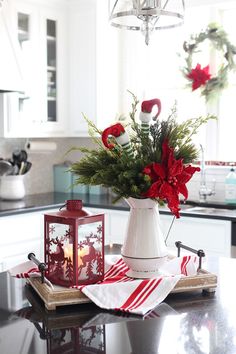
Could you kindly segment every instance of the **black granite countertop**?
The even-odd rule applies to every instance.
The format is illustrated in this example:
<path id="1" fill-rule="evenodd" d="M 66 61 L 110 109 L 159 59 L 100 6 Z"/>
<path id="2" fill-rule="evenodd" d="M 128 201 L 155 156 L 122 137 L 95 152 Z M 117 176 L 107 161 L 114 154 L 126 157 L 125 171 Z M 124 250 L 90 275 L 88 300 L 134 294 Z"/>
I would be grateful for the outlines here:
<path id="1" fill-rule="evenodd" d="M 24 281 L 17 279 L 10 278 L 7 273 L 0 273 L 0 354 L 50 354 L 67 353 L 148 354 L 154 353 L 165 354 L 202 354 L 206 353 L 217 354 L 231 354 L 236 353 L 236 326 L 235 315 L 236 281 L 231 269 L 236 269 L 236 259 L 212 258 L 203 267 L 208 270 L 218 274 L 218 285 L 215 293 L 207 296 L 202 294 L 201 290 L 179 294 L 171 294 L 150 314 L 145 319 L 113 312 L 104 311 L 92 304 L 76 305 L 70 305 L 52 312 L 45 311 L 43 304 L 31 287 L 25 285 Z"/>
<path id="2" fill-rule="evenodd" d="M 73 199 L 79 199 L 83 200 L 83 206 L 87 207 L 122 210 L 129 210 L 127 203 L 123 200 L 115 204 L 112 203 L 113 197 L 110 195 L 97 195 L 81 194 L 59 193 L 45 193 L 43 194 L 26 195 L 24 199 L 17 201 L 4 200 L 0 200 L 0 216 L 12 215 L 22 213 L 58 208 L 58 209 L 64 205 L 66 200 Z"/>
<path id="3" fill-rule="evenodd" d="M 29 212 L 40 211 L 59 208 L 64 205 L 65 201 L 69 199 L 82 199 L 84 207 L 107 209 L 120 210 L 129 211 L 129 206 L 123 199 L 115 204 L 113 202 L 114 197 L 110 195 L 69 194 L 65 193 L 46 193 L 42 194 L 27 195 L 23 200 L 15 201 L 0 200 L 0 217 Z M 181 216 L 208 218 L 236 221 L 236 205 L 226 205 L 218 203 L 198 203 L 194 201 L 188 201 L 187 203 L 181 205 Z M 165 214 L 170 215 L 170 210 L 166 207 L 160 207 L 159 209 L 161 214 Z"/>

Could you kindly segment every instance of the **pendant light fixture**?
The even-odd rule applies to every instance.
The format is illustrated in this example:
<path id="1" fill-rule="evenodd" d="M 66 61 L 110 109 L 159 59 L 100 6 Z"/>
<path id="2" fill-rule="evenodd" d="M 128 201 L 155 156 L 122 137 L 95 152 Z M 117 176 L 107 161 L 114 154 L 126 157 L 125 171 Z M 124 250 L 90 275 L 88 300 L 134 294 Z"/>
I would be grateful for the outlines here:
<path id="1" fill-rule="evenodd" d="M 129 30 L 140 31 L 145 37 L 145 42 L 148 46 L 151 33 L 155 30 L 174 28 L 183 24 L 185 7 L 184 0 L 109 0 L 109 19 L 112 26 Z"/>

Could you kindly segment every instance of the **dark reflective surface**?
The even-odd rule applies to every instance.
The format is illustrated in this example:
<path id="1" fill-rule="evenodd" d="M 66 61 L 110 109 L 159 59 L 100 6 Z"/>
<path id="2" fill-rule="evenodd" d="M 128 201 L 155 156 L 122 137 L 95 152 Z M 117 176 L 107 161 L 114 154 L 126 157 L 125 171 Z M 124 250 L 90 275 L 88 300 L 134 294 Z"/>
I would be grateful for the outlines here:
<path id="1" fill-rule="evenodd" d="M 43 194 L 27 195 L 21 200 L 17 200 L 13 201 L 0 199 L 0 216 L 17 214 L 23 212 L 35 211 L 44 210 L 55 208 L 59 208 L 64 205 L 66 200 L 71 199 L 82 199 L 84 207 L 105 208 L 123 210 L 129 210 L 129 207 L 125 201 L 121 200 L 115 204 L 113 202 L 114 197 L 108 194 L 102 195 L 81 194 L 65 193 L 45 193 Z"/>
<path id="2" fill-rule="evenodd" d="M 236 353 L 236 282 L 234 274 L 236 267 L 236 259 L 212 259 L 203 267 L 219 274 L 219 284 L 215 294 L 206 296 L 199 291 L 169 295 L 167 299 L 152 312 L 145 319 L 102 310 L 92 304 L 62 307 L 53 312 L 46 312 L 42 302 L 30 286 L 24 286 L 24 281 L 12 279 L 5 273 L 0 273 L 0 354 L 22 354 L 81 353 L 138 354 L 165 353 L 191 354 L 212 353 L 210 354 Z"/>

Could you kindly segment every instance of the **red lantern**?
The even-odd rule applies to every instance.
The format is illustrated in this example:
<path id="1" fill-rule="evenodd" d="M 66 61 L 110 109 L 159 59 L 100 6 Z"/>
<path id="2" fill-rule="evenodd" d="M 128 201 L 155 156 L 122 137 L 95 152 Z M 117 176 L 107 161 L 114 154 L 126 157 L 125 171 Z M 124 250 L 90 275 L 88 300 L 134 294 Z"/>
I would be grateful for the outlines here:
<path id="1" fill-rule="evenodd" d="M 66 200 L 66 209 L 56 212 L 44 215 L 44 244 L 45 250 L 46 276 L 52 283 L 68 287 L 95 283 L 103 279 L 104 275 L 104 214 L 100 214 L 92 215 L 82 209 L 82 200 Z"/>
<path id="2" fill-rule="evenodd" d="M 47 339 L 47 354 L 71 353 L 76 354 L 89 353 L 104 354 L 106 353 L 105 342 L 105 325 L 100 325 L 85 327 L 87 326 L 80 326 L 76 325 L 70 328 L 62 328 L 54 329 L 50 330 Z"/>

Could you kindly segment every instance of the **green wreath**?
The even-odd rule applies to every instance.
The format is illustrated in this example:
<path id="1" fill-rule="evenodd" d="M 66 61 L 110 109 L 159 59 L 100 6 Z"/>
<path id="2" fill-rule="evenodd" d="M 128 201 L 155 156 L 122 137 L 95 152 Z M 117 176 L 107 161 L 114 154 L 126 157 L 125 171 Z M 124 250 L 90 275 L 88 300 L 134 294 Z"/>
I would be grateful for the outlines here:
<path id="1" fill-rule="evenodd" d="M 183 48 L 187 55 L 185 59 L 186 64 L 182 71 L 183 75 L 188 81 L 191 86 L 193 91 L 199 88 L 201 89 L 201 95 L 205 97 L 207 101 L 211 98 L 220 93 L 228 84 L 228 73 L 236 68 L 236 64 L 234 60 L 234 56 L 236 53 L 236 47 L 231 44 L 226 33 L 222 28 L 215 24 L 209 24 L 206 30 L 201 32 L 197 35 L 192 35 L 189 42 L 184 41 Z M 215 50 L 219 51 L 223 56 L 222 64 L 221 65 L 216 76 L 212 76 L 210 72 L 210 66 L 208 65 L 204 68 L 198 63 L 195 68 L 192 67 L 193 55 L 199 52 L 199 45 L 206 40 L 209 40 Z"/>

